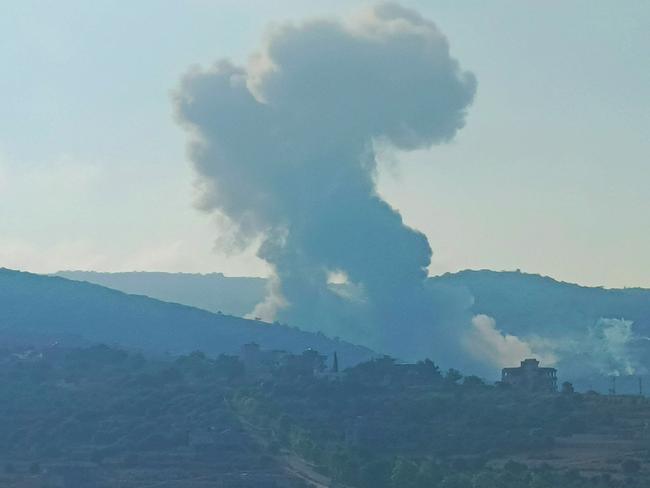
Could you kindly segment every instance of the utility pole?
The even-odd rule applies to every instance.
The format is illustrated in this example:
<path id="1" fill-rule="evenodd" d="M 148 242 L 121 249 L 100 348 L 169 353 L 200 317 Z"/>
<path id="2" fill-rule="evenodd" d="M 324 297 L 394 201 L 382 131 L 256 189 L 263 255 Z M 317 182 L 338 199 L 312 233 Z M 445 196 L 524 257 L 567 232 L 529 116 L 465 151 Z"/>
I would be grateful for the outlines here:
<path id="1" fill-rule="evenodd" d="M 612 376 L 611 379 L 611 386 L 609 391 L 610 395 L 615 396 L 616 394 L 616 376 Z"/>

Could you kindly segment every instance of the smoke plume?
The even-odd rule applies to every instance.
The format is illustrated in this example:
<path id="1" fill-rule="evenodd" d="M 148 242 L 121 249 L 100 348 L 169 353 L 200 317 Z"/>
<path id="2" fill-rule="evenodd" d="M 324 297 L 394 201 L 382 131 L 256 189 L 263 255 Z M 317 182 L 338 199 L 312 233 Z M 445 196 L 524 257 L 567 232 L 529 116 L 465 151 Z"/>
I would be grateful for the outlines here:
<path id="1" fill-rule="evenodd" d="M 562 366 L 576 376 L 586 376 L 595 373 L 610 376 L 619 376 L 639 374 L 647 374 L 646 368 L 648 353 L 647 346 L 634 330 L 632 321 L 622 319 L 606 318 L 601 318 L 589 327 L 584 335 L 578 339 L 558 341 L 549 341 L 550 345 L 558 351 L 558 355 L 563 359 Z"/>
<path id="2" fill-rule="evenodd" d="M 517 366 L 521 360 L 531 357 L 537 358 L 546 366 L 557 366 L 564 377 L 579 378 L 596 375 L 613 376 L 622 376 L 647 373 L 647 349 L 646 338 L 636 335 L 633 329 L 633 322 L 623 319 L 601 318 L 585 329 L 568 332 L 564 337 L 536 335 L 517 336 L 505 333 L 498 329 L 494 318 L 484 315 L 476 315 L 471 322 L 471 326 L 463 335 L 462 342 L 465 352 L 479 362 L 478 369 L 489 368 L 495 369 L 510 366 Z"/>
<path id="3" fill-rule="evenodd" d="M 473 74 L 464 71 L 450 54 L 448 41 L 434 24 L 414 11 L 387 2 L 366 10 L 346 20 L 314 19 L 298 25 L 287 24 L 274 27 L 245 67 L 223 59 L 207 70 L 195 69 L 185 76 L 175 98 L 177 117 L 192 136 L 190 155 L 199 178 L 202 209 L 226 216 L 235 225 L 238 241 L 245 245 L 262 238 L 258 255 L 272 266 L 275 274 L 268 298 L 256 308 L 255 314 L 334 334 L 397 354 L 413 356 L 432 349 L 443 312 L 436 311 L 436 301 L 423 285 L 432 253 L 425 235 L 405 225 L 400 214 L 376 193 L 375 143 L 382 142 L 403 150 L 412 150 L 450 141 L 465 122 L 466 110 L 473 100 L 476 84 Z"/>
<path id="4" fill-rule="evenodd" d="M 472 317 L 471 326 L 463 337 L 463 345 L 468 354 L 488 367 L 499 368 L 516 366 L 523 360 L 527 358 L 538 358 L 545 366 L 552 366 L 557 363 L 557 359 L 552 348 L 544 347 L 536 347 L 535 341 L 527 341 L 517 336 L 504 333 L 497 328 L 495 319 L 483 314 Z"/>

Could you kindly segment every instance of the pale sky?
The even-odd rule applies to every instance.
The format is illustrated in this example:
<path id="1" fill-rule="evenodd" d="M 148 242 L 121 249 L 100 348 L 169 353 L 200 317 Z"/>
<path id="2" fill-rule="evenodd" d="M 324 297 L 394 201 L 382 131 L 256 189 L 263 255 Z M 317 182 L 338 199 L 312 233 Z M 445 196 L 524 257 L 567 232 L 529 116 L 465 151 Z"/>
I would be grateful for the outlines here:
<path id="1" fill-rule="evenodd" d="M 380 193 L 402 213 L 407 223 L 426 233 L 434 251 L 431 274 L 470 268 L 519 269 L 587 285 L 650 287 L 650 17 L 650 3 L 644 0 L 610 1 L 406 1 L 401 2 L 436 22 L 449 39 L 453 55 L 478 78 L 478 91 L 464 128 L 452 143 L 425 151 L 385 154 L 379 177 Z M 242 64 L 259 43 L 267 23 L 319 15 L 343 15 L 368 2 L 340 1 L 240 1 L 230 0 L 54 1 L 3 0 L 0 28 L 0 266 L 49 273 L 60 269 L 149 270 L 201 272 L 221 271 L 231 275 L 265 275 L 267 270 L 251 249 L 242 253 L 226 251 L 227 232 L 215 219 L 194 209 L 193 175 L 185 151 L 186 136 L 173 119 L 170 94 L 191 64 L 207 65 L 224 56 Z"/>

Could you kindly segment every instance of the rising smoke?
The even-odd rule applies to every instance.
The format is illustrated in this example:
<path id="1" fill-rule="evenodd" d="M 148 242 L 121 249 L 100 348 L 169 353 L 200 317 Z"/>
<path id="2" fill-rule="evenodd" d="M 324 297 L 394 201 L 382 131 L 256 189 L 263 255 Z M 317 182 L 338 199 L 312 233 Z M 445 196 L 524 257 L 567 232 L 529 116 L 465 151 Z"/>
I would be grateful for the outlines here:
<path id="1" fill-rule="evenodd" d="M 178 119 L 192 136 L 190 152 L 202 194 L 200 205 L 207 212 L 216 212 L 228 218 L 236 229 L 237 240 L 245 245 L 262 238 L 258 255 L 272 266 L 275 275 L 267 298 L 253 313 L 352 340 L 406 358 L 450 352 L 438 345 L 455 332 L 450 329 L 465 309 L 466 297 L 446 292 L 434 293 L 424 286 L 432 251 L 425 235 L 405 225 L 400 214 L 377 194 L 375 181 L 377 166 L 374 147 L 379 142 L 404 150 L 412 150 L 450 141 L 465 123 L 466 110 L 474 98 L 476 82 L 472 74 L 462 70 L 450 54 L 448 42 L 436 26 L 413 11 L 390 3 L 377 5 L 345 20 L 316 19 L 298 25 L 286 24 L 273 28 L 256 54 L 245 67 L 223 60 L 206 70 L 195 69 L 186 75 L 174 98 Z"/>
<path id="2" fill-rule="evenodd" d="M 483 364 L 490 366 L 496 369 L 518 365 L 520 361 L 529 358 L 538 358 L 545 366 L 553 366 L 557 364 L 557 359 L 552 348 L 546 347 L 536 347 L 535 341 L 528 341 L 512 334 L 508 334 L 498 329 L 495 319 L 481 313 L 472 318 L 470 327 L 464 335 L 462 341 L 465 351 Z"/>
<path id="3" fill-rule="evenodd" d="M 611 376 L 625 376 L 641 374 L 648 374 L 647 344 L 646 339 L 635 333 L 632 321 L 622 319 L 602 318 L 584 329 L 568 329 L 563 336 L 550 337 L 540 330 L 540 334 L 515 335 L 506 333 L 498 329 L 495 319 L 485 315 L 476 315 L 471 322 L 471 327 L 464 332 L 462 342 L 465 352 L 494 373 L 503 367 L 516 365 L 525 358 L 535 357 L 545 365 L 558 367 L 565 377 L 580 378 L 596 375 Z"/>

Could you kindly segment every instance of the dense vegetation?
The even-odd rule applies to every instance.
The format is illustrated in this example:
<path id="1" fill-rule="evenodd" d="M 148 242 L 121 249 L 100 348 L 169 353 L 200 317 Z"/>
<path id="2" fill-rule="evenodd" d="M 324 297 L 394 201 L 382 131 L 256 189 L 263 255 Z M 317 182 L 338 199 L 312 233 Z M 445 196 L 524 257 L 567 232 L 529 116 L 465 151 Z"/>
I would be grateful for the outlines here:
<path id="1" fill-rule="evenodd" d="M 208 361 L 203 354 L 197 353 L 175 359 L 155 360 L 104 346 L 65 351 L 55 346 L 40 352 L 32 351 L 18 353 L 4 350 L 0 355 L 0 455 L 4 467 L 4 478 L 0 479 L 0 486 L 58 486 L 73 487 L 136 488 L 157 481 L 166 481 L 165 486 L 233 486 L 253 488 L 260 486 L 288 487 L 303 486 L 286 475 L 244 432 L 226 401 L 243 373 L 242 366 L 235 358 L 225 356 Z M 30 476 L 39 478 L 41 485 L 22 485 Z"/>
<path id="2" fill-rule="evenodd" d="M 147 352 L 183 354 L 199 349 L 213 355 L 237 353 L 241 345 L 254 340 L 269 349 L 281 349 L 298 352 L 310 347 L 329 353 L 339 350 L 343 363 L 350 364 L 370 358 L 371 352 L 364 348 L 328 338 L 321 334 L 307 332 L 278 324 L 268 324 L 221 314 L 215 314 L 191 307 L 155 300 L 147 297 L 131 295 L 96 285 L 59 278 L 0 269 L 0 339 L 7 340 L 13 336 L 29 336 L 29 342 L 57 340 L 77 344 L 105 343 L 140 349 Z"/>
<path id="3" fill-rule="evenodd" d="M 623 318 L 634 322 L 637 334 L 646 334 L 650 329 L 650 290 L 637 288 L 615 289 L 607 289 L 600 287 L 585 287 L 570 283 L 560 282 L 548 277 L 518 272 L 500 272 L 481 270 L 446 274 L 429 280 L 432 285 L 442 285 L 466 289 L 475 300 L 471 310 L 477 314 L 486 314 L 495 318 L 502 329 L 514 335 L 529 334 L 551 335 L 557 333 L 567 334 L 567 329 L 583 330 L 592 325 L 600 318 Z"/>
<path id="4" fill-rule="evenodd" d="M 611 387 L 611 379 L 606 375 L 615 371 L 646 375 L 644 382 L 650 381 L 646 373 L 650 368 L 650 343 L 644 339 L 650 335 L 650 290 L 632 288 L 626 289 L 605 289 L 560 282 L 548 277 L 518 272 L 496 272 L 483 270 L 451 273 L 429 279 L 427 285 L 437 290 L 436 296 L 453 296 L 459 308 L 469 307 L 460 320 L 449 319 L 460 327 L 468 326 L 472 315 L 485 314 L 496 319 L 496 328 L 503 333 L 517 336 L 534 345 L 533 350 L 546 349 L 560 359 L 560 374 L 574 383 L 579 391 L 595 390 L 605 394 Z M 225 308 L 245 302 L 250 305 L 261 300 L 264 294 L 263 279 L 229 278 L 218 275 L 202 275 L 139 273 L 72 273 L 66 276 L 102 283 L 124 291 L 155 294 L 168 300 L 210 308 Z M 451 358 L 439 356 L 446 366 L 464 367 L 483 374 L 495 374 L 489 365 L 470 364 L 470 357 Z M 620 378 L 617 386 L 618 392 L 633 393 L 638 391 L 638 377 Z M 339 349 L 346 364 L 351 366 L 350 355 Z M 312 343 L 315 348 L 331 353 L 332 348 Z M 602 319 L 625 319 L 613 325 Z M 439 303 L 441 313 L 449 309 L 446 303 Z M 158 288 L 153 284 L 160 277 L 161 283 Z M 415 354 L 402 359 L 419 359 Z M 373 344 L 373 338 L 368 336 L 367 344 Z M 213 292 L 209 297 L 205 295 L 205 289 Z M 315 324 L 303 324 L 308 330 Z M 630 330 L 623 328 L 631 321 Z M 614 325 L 624 327 L 617 330 Z"/>
<path id="5" fill-rule="evenodd" d="M 609 404 L 598 397 L 574 394 L 567 385 L 565 394 L 533 394 L 517 391 L 505 386 L 488 386 L 475 376 L 465 378 L 453 369 L 442 375 L 430 360 L 413 365 L 401 365 L 385 358 L 358 365 L 335 380 L 276 375 L 275 380 L 260 386 L 239 390 L 234 402 L 239 414 L 264 430 L 272 448 L 286 448 L 313 462 L 341 484 L 363 488 L 395 487 L 513 488 L 647 486 L 638 478 L 622 479 L 621 470 L 604 469 L 600 474 L 584 477 L 574 470 L 552 468 L 550 464 L 538 461 L 536 469 L 528 469 L 527 464 L 510 460 L 497 469 L 494 459 L 504 460 L 524 452 L 532 459 L 543 460 L 553 449 L 557 439 L 584 433 L 619 433 L 635 428 L 619 413 L 648 419 L 650 405 L 643 399 L 627 399 L 629 404 Z M 649 444 L 643 444 L 640 451 L 647 461 Z"/>
<path id="6" fill-rule="evenodd" d="M 262 301 L 266 293 L 266 280 L 262 278 L 248 277 L 227 277 L 220 273 L 197 274 L 191 273 L 135 272 L 104 273 L 88 271 L 62 271 L 55 275 L 73 280 L 90 282 L 127 293 L 142 295 L 165 301 L 179 303 L 207 310 L 216 313 L 220 312 L 237 316 L 244 316 L 252 311 L 256 305 Z"/>
<path id="7" fill-rule="evenodd" d="M 586 287 L 558 281 L 548 277 L 518 272 L 472 271 L 468 270 L 430 278 L 428 283 L 432 286 L 454 287 L 466 291 L 473 299 L 472 312 L 476 314 L 486 314 L 495 318 L 502 329 L 515 335 L 528 333 L 547 334 L 558 332 L 565 333 L 567 328 L 583 329 L 594 324 L 599 318 L 624 318 L 635 322 L 640 331 L 650 331 L 650 289 L 606 289 L 598 287 Z M 252 310 L 251 304 L 259 303 L 265 295 L 264 280 L 253 278 L 231 278 L 216 274 L 209 275 L 142 273 L 101 273 L 63 272 L 62 276 L 99 284 L 130 293 L 142 294 L 165 300 L 196 306 L 210 310 L 233 310 L 234 315 L 243 314 Z"/>
<path id="8" fill-rule="evenodd" d="M 314 352 L 285 357 L 254 376 L 237 357 L 222 356 L 212 360 L 201 353 L 156 359 L 104 346 L 67 350 L 57 346 L 38 351 L 4 351 L 0 353 L 0 459 L 4 464 L 4 486 L 15 486 L 6 481 L 41 472 L 53 473 L 73 463 L 88 463 L 83 483 L 74 477 L 67 486 L 143 486 L 145 481 L 199 478 L 232 486 L 302 486 L 281 468 L 286 459 L 304 458 L 334 486 L 365 488 L 520 488 L 647 487 L 648 442 L 642 437 L 650 414 L 650 404 L 642 398 L 611 398 L 571 393 L 533 394 L 483 383 L 478 377 L 464 377 L 454 369 L 443 373 L 430 360 L 405 366 L 387 358 L 367 362 L 337 374 L 313 366 Z M 624 447 L 610 453 L 602 465 L 578 472 L 573 461 L 553 455 L 558 444 L 572 435 L 607 435 L 626 440 Z M 204 486 L 196 483 L 167 486 Z"/>

